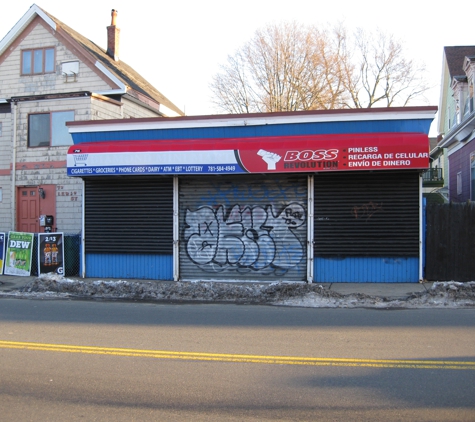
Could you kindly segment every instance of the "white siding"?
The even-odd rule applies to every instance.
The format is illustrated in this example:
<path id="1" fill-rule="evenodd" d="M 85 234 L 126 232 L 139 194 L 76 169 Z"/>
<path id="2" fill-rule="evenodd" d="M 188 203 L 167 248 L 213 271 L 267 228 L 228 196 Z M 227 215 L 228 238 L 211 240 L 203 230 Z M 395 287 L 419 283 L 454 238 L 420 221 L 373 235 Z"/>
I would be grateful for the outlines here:
<path id="1" fill-rule="evenodd" d="M 11 201 L 11 176 L 0 176 L 0 186 L 2 189 L 2 200 L 0 203 L 0 231 L 7 232 L 12 229 L 11 214 L 11 209 L 10 205 Z"/>
<path id="2" fill-rule="evenodd" d="M 1 150 L 0 159 L 0 170 L 6 170 L 10 169 L 10 165 L 12 157 L 11 154 L 11 148 L 12 130 L 11 132 L 12 124 L 12 117 L 11 113 L 0 113 L 0 123 L 2 128 L 0 138 L 0 152 Z"/>
<path id="3" fill-rule="evenodd" d="M 56 188 L 56 207 L 57 211 L 55 224 L 58 228 L 58 231 L 62 231 L 66 233 L 79 233 L 81 229 L 82 203 L 83 199 L 82 184 L 82 179 L 78 178 L 64 177 L 65 170 L 64 169 L 59 179 Z"/>
<path id="4" fill-rule="evenodd" d="M 11 147 L 12 131 L 12 115 L 9 113 L 0 113 L 0 122 L 2 125 L 2 133 L 0 137 L 0 187 L 2 190 L 2 200 L 0 203 L 0 231 L 5 232 L 11 230 L 11 209 L 10 205 L 11 201 L 11 172 L 10 167 L 12 160 L 12 151 Z"/>
<path id="5" fill-rule="evenodd" d="M 67 233 L 79 233 L 81 229 L 83 192 L 81 178 L 67 177 L 65 163 L 69 146 L 28 148 L 28 115 L 34 113 L 46 113 L 64 111 L 74 111 L 74 121 L 151 117 L 158 117 L 157 113 L 126 99 L 122 103 L 95 96 L 82 96 L 78 98 L 21 100 L 17 103 L 16 146 L 16 187 L 26 186 L 55 185 L 56 201 L 55 227 L 60 231 Z M 0 99 L 80 92 L 102 92 L 117 88 L 110 81 L 104 80 L 103 74 L 96 69 L 94 63 L 85 63 L 71 51 L 37 18 L 30 31 L 20 35 L 18 44 L 12 49 L 5 53 L 0 62 Z M 0 203 L 0 231 L 8 231 L 13 229 L 15 223 L 12 219 L 12 177 L 11 172 L 13 137 L 13 113 L 0 113 L 0 121 L 2 125 L 2 134 L 0 140 L 0 186 L 4 198 Z M 40 75 L 21 75 L 21 50 L 26 49 L 44 48 L 42 47 L 55 47 L 55 73 Z M 65 77 L 62 73 L 61 62 L 79 61 L 79 71 L 77 77 Z"/>
<path id="6" fill-rule="evenodd" d="M 111 101 L 107 101 L 102 99 L 93 97 L 91 103 L 91 114 L 89 119 L 92 120 L 118 119 L 122 119 L 123 117 L 122 112 L 123 106 Z"/>
<path id="7" fill-rule="evenodd" d="M 122 101 L 124 105 L 124 118 L 130 118 L 151 117 L 160 117 L 159 113 L 142 107 L 136 103 L 126 99 L 123 99 Z"/>
<path id="8" fill-rule="evenodd" d="M 13 96 L 35 95 L 70 92 L 85 91 L 97 92 L 111 89 L 112 85 L 108 84 L 92 69 L 82 62 L 79 65 L 79 73 L 76 81 L 74 83 L 74 78 L 68 78 L 68 83 L 65 76 L 61 74 L 61 63 L 66 61 L 79 60 L 79 58 L 70 51 L 42 25 L 38 23 L 35 27 L 19 44 L 9 55 L 0 66 L 0 98 L 9 98 Z M 55 47 L 56 53 L 56 72 L 52 74 L 21 76 L 21 53 L 22 49 L 26 49 L 41 48 L 42 47 Z"/>

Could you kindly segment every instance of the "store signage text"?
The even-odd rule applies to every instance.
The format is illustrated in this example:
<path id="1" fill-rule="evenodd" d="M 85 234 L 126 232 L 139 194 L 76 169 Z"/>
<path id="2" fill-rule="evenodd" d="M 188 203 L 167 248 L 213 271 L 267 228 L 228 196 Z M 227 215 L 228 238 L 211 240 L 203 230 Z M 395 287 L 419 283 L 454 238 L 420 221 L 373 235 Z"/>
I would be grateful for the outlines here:
<path id="1" fill-rule="evenodd" d="M 119 149 L 120 143 L 104 142 L 86 144 L 70 149 L 67 159 L 68 176 L 121 175 L 171 174 L 216 174 L 309 172 L 324 171 L 409 169 L 426 169 L 429 165 L 429 144 L 427 135 L 419 133 L 414 134 L 394 133 L 383 134 L 377 133 L 364 134 L 316 135 L 287 137 L 208 140 L 203 150 L 198 140 L 183 140 L 172 145 L 149 141 L 127 144 L 128 151 Z"/>

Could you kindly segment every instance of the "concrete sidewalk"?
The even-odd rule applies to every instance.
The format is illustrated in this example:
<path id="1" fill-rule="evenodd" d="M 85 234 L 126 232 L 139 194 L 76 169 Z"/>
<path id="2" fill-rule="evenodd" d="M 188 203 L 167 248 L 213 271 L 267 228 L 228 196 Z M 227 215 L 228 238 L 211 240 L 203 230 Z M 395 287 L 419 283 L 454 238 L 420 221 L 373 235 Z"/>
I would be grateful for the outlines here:
<path id="1" fill-rule="evenodd" d="M 30 282 L 36 279 L 36 276 L 20 276 L 4 275 L 0 275 L 0 292 L 11 292 L 20 290 L 21 288 L 25 286 Z"/>
<path id="2" fill-rule="evenodd" d="M 413 293 L 426 291 L 430 289 L 433 283 L 317 283 L 327 289 L 345 295 L 361 293 L 370 296 L 383 297 L 393 299 L 402 299 L 407 297 Z M 19 276 L 4 275 L 0 275 L 0 293 L 5 293 L 17 291 L 38 277 L 35 276 L 27 276 L 23 277 Z M 133 282 L 154 282 L 159 283 L 162 281 L 129 279 L 123 279 L 121 280 Z M 93 281 L 100 279 L 89 278 L 81 279 L 77 277 L 69 277 L 76 280 Z M 101 279 L 104 280 L 111 280 L 109 279 Z"/>

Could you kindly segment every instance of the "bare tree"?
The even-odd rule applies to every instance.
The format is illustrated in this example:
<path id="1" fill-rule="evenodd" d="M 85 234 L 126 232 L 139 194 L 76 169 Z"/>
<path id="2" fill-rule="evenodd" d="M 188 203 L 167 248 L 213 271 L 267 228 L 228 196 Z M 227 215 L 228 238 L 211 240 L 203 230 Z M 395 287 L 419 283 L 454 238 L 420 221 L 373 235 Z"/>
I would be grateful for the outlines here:
<path id="1" fill-rule="evenodd" d="M 415 99 L 421 98 L 430 87 L 426 82 L 426 72 L 425 67 L 405 58 L 403 46 L 401 42 L 395 39 L 393 35 L 389 35 L 378 30 L 372 34 L 359 28 L 355 33 L 353 55 L 351 59 L 353 67 L 345 71 L 345 85 L 349 96 L 351 100 L 345 105 L 352 108 L 370 108 L 376 105 L 388 107 L 395 106 L 405 106 Z"/>
<path id="2" fill-rule="evenodd" d="M 315 26 L 305 27 L 292 22 L 268 26 L 256 32 L 253 38 L 232 56 L 228 56 L 227 62 L 213 78 L 210 88 L 214 96 L 212 100 L 219 110 L 229 113 L 269 112 L 345 108 L 366 108 L 381 104 L 385 106 L 406 105 L 412 100 L 421 96 L 428 88 L 424 83 L 424 69 L 416 67 L 413 62 L 404 58 L 402 45 L 391 36 L 378 32 L 375 37 L 359 29 L 351 44 L 345 28 L 341 26 L 319 28 Z"/>
<path id="3" fill-rule="evenodd" d="M 341 106 L 341 98 L 345 89 L 341 75 L 341 47 L 342 39 L 329 37 L 326 33 L 314 28 L 310 30 L 301 27 L 294 22 L 269 26 L 256 32 L 254 37 L 232 56 L 228 57 L 227 64 L 222 66 L 220 72 L 213 77 L 211 88 L 214 95 L 214 103 L 223 111 L 231 113 L 289 111 L 320 109 L 326 109 Z"/>
<path id="4" fill-rule="evenodd" d="M 222 71 L 214 76 L 212 87 L 215 97 L 215 102 L 220 108 L 226 112 L 235 114 L 244 113 L 248 113 L 256 111 L 256 93 L 254 93 L 253 88 L 249 82 L 244 59 L 242 56 L 242 52 L 238 52 L 234 57 L 228 57 L 228 66 L 222 66 Z"/>

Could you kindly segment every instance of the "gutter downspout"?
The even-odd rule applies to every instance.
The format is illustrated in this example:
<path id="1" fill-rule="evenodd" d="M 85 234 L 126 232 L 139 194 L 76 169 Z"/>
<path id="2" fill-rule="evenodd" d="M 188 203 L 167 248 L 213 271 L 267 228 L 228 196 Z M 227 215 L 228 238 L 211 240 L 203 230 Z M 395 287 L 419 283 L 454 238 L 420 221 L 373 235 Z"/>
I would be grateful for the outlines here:
<path id="1" fill-rule="evenodd" d="M 16 228 L 16 161 L 17 129 L 17 102 L 13 101 L 13 128 L 12 151 L 12 161 L 11 194 L 11 227 L 14 232 Z"/>

